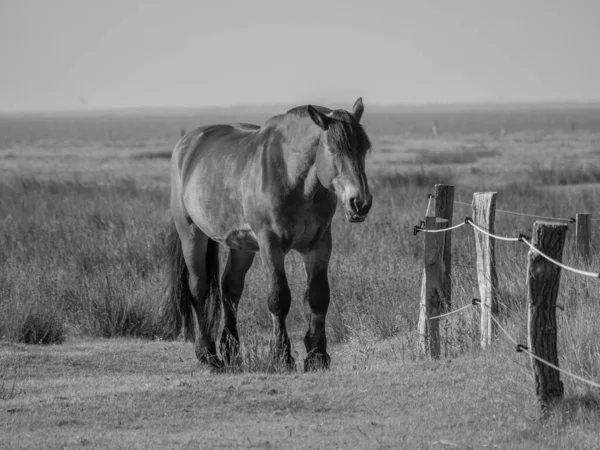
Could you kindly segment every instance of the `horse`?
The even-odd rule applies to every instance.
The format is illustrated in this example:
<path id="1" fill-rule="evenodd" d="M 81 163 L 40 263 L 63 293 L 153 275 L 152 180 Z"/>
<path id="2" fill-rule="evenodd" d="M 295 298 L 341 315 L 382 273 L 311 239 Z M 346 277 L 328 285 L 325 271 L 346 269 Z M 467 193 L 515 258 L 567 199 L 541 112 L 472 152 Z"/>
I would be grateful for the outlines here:
<path id="1" fill-rule="evenodd" d="M 237 328 L 237 312 L 247 272 L 259 252 L 266 275 L 267 300 L 272 319 L 271 344 L 275 355 L 290 368 L 295 367 L 285 321 L 291 306 L 291 297 L 283 260 L 291 250 L 300 252 L 308 279 L 304 299 L 309 325 L 304 338 L 307 355 L 304 361 L 304 370 L 328 369 L 330 364 L 325 330 L 326 316 L 330 299 L 328 267 L 332 251 L 331 223 L 339 200 L 347 220 L 355 224 L 364 221 L 373 203 L 365 171 L 365 158 L 372 144 L 360 122 L 364 109 L 361 97 L 354 104 L 351 112 L 311 105 L 299 106 L 271 118 L 262 126 L 244 123 L 203 126 L 188 133 L 177 142 L 172 153 L 170 210 L 172 219 L 168 236 L 169 285 L 161 319 L 165 335 L 174 339 L 184 330 L 186 340 L 195 341 L 195 357 L 210 370 L 219 371 L 239 353 L 239 336 Z M 219 244 L 228 247 L 229 253 L 223 274 L 219 283 Z M 219 345 L 222 359 L 218 356 L 216 343 L 222 312 L 224 317 L 224 325 Z M 198 325 L 197 337 L 195 332 L 194 311 Z"/>

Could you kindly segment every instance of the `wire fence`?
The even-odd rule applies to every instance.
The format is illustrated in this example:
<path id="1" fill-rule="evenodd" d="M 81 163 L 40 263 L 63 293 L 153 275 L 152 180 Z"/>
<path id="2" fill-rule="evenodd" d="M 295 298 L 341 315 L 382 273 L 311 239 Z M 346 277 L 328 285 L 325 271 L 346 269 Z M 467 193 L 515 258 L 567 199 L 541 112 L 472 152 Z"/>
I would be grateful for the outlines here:
<path id="1" fill-rule="evenodd" d="M 550 262 L 564 269 L 580 275 L 600 279 L 600 272 L 592 272 L 586 271 L 569 266 L 552 258 L 541 251 L 530 241 L 530 237 L 522 234 L 517 237 L 505 237 L 496 235 L 475 224 L 468 216 L 464 221 L 452 227 L 442 229 L 428 230 L 423 227 L 424 223 L 422 221 L 420 226 L 415 226 L 414 235 L 419 232 L 432 233 L 448 232 L 468 224 L 478 232 L 498 240 L 513 242 L 523 242 L 533 251 L 537 253 Z M 567 370 L 561 368 L 532 353 L 527 347 L 521 344 L 505 329 L 494 315 L 490 313 L 490 318 L 510 342 L 514 345 L 517 352 L 522 352 L 527 354 L 538 361 L 560 372 L 565 375 L 588 385 L 594 388 L 600 389 L 600 383 L 586 379 Z M 522 213 L 512 211 L 496 210 L 500 212 L 528 217 L 573 223 L 577 220 L 571 218 L 560 218 Z M 452 311 L 436 316 L 427 318 L 430 320 L 441 319 L 456 314 L 469 308 L 475 305 L 480 305 L 482 308 L 490 306 L 483 305 L 481 301 L 477 299 L 473 299 L 472 303 Z M 427 211 L 428 215 L 431 205 L 431 199 L 435 196 L 428 194 L 429 201 Z M 471 206 L 470 204 L 457 201 L 453 202 L 462 205 Z M 600 220 L 600 218 L 591 220 L 596 221 Z"/>
<path id="2" fill-rule="evenodd" d="M 594 381 L 586 379 L 577 375 L 576 375 L 569 371 L 561 368 L 539 357 L 531 352 L 527 347 L 523 345 L 518 343 L 516 339 L 512 336 L 504 329 L 500 323 L 497 318 L 492 315 L 491 314 L 491 318 L 499 329 L 503 332 L 507 339 L 514 345 L 517 352 L 522 352 L 527 354 L 542 363 L 572 378 L 596 388 L 600 388 L 600 384 Z"/>
<path id="3" fill-rule="evenodd" d="M 549 261 L 558 266 L 564 269 L 580 275 L 596 278 L 600 278 L 600 273 L 586 271 L 568 266 L 562 263 L 555 260 L 542 252 L 538 249 L 530 242 L 525 239 L 521 240 L 527 245 L 534 251 L 542 256 Z"/>
<path id="4" fill-rule="evenodd" d="M 522 239 L 521 238 L 520 236 L 515 238 L 516 237 L 504 237 L 492 234 L 487 231 L 481 227 L 472 222 L 471 218 L 466 218 L 464 221 L 470 225 L 479 232 L 488 236 L 494 238 L 498 240 L 513 242 L 517 242 Z"/>
<path id="5" fill-rule="evenodd" d="M 536 218 L 549 220 L 556 221 L 561 221 L 571 223 L 575 223 L 577 219 L 570 217 L 572 218 L 561 218 L 541 215 L 537 215 L 519 212 L 497 209 L 494 211 L 498 212 L 532 218 Z M 472 207 L 472 205 L 469 203 L 458 201 L 454 201 L 455 204 Z M 600 220 L 600 219 L 590 219 L 593 220 Z"/>
<path id="6" fill-rule="evenodd" d="M 544 364 L 572 378 L 595 388 L 600 388 L 600 383 L 586 379 L 571 372 L 555 365 L 534 354 L 525 346 L 521 344 L 505 329 L 497 318 L 492 313 L 490 316 L 492 320 L 498 328 L 515 347 L 516 351 L 525 353 Z M 450 312 L 436 316 L 427 318 L 430 320 L 438 319 L 450 316 L 477 305 L 481 307 L 487 307 L 478 299 L 473 299 L 471 303 Z"/>
<path id="7" fill-rule="evenodd" d="M 534 251 L 552 263 L 564 269 L 580 275 L 600 279 L 600 272 L 594 272 L 586 271 L 566 265 L 550 257 L 537 248 L 530 242 L 530 238 L 526 235 L 522 234 L 517 237 L 506 237 L 493 234 L 489 232 L 477 225 L 468 216 L 464 221 L 459 224 L 449 228 L 430 230 L 425 229 L 421 226 L 415 226 L 415 234 L 419 232 L 430 233 L 434 233 L 447 232 L 467 224 L 471 225 L 477 231 L 492 238 L 503 241 L 516 242 L 523 242 Z"/>
<path id="8" fill-rule="evenodd" d="M 432 317 L 428 317 L 429 320 L 439 319 L 442 318 L 447 317 L 462 311 L 473 306 L 477 304 L 474 299 L 471 304 L 468 304 L 460 308 L 440 315 Z"/>
<path id="9" fill-rule="evenodd" d="M 458 224 L 448 228 L 440 229 L 436 229 L 428 230 L 422 227 L 418 227 L 419 231 L 421 231 L 429 233 L 442 233 L 450 231 L 461 227 L 465 225 L 467 223 L 463 222 L 462 222 Z"/>

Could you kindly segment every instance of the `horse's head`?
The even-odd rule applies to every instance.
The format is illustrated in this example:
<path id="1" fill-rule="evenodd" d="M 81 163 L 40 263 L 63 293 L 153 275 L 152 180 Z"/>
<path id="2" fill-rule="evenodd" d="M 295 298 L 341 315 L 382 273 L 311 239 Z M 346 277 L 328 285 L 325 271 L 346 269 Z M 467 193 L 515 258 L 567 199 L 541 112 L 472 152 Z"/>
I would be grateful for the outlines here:
<path id="1" fill-rule="evenodd" d="M 326 188 L 334 192 L 342 202 L 346 218 L 351 222 L 362 222 L 366 217 L 372 205 L 372 195 L 370 194 L 365 170 L 365 156 L 371 145 L 368 136 L 359 122 L 362 116 L 364 109 L 361 97 L 355 103 L 351 113 L 343 110 L 337 110 L 326 112 L 309 105 L 308 112 L 311 118 L 321 129 L 322 134 L 316 160 L 318 180 Z"/>

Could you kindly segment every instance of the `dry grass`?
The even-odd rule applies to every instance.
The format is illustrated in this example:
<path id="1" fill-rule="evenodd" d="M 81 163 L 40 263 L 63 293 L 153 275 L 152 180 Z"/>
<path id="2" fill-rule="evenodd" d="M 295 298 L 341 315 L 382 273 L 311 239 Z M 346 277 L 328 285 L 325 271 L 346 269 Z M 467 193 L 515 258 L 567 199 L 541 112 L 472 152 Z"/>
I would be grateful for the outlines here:
<path id="1" fill-rule="evenodd" d="M 565 402 L 563 413 L 544 423 L 539 421 L 530 378 L 526 370 L 493 352 L 433 362 L 423 361 L 408 363 L 401 358 L 400 349 L 395 339 L 376 343 L 367 352 L 355 343 L 337 346 L 333 353 L 336 363 L 330 371 L 311 374 L 285 373 L 237 373 L 213 375 L 198 370 L 191 347 L 184 344 L 117 339 L 107 340 L 78 340 L 61 346 L 39 347 L 13 345 L 2 348 L 3 361 L 9 367 L 17 367 L 19 396 L 2 401 L 0 419 L 4 445 L 10 448 L 70 448 L 84 445 L 90 448 L 251 447 L 266 448 L 433 448 L 448 446 L 463 448 L 597 448 L 600 443 L 597 428 L 595 400 L 581 398 Z"/>
<path id="2" fill-rule="evenodd" d="M 139 189 L 135 183 L 126 179 L 110 186 L 20 178 L 0 185 L 0 208 L 3 224 L 0 234 L 0 265 L 2 272 L 0 279 L 0 335 L 10 340 L 31 343 L 56 343 L 64 340 L 65 334 L 89 334 L 107 337 L 123 335 L 153 337 L 156 331 L 158 299 L 157 293 L 161 290 L 160 278 L 162 239 L 161 227 L 166 196 L 164 191 Z"/>
<path id="3" fill-rule="evenodd" d="M 14 368 L 11 374 L 5 367 L 0 372 L 0 401 L 6 401 L 11 400 L 18 396 L 21 392 L 17 387 L 17 372 Z"/>
<path id="4" fill-rule="evenodd" d="M 461 446 L 527 448 L 533 442 L 545 448 L 582 447 L 598 444 L 591 430 L 600 425 L 597 394 L 566 378 L 566 398 L 547 425 L 537 425 L 532 381 L 528 361 L 498 334 L 493 352 L 481 353 L 476 307 L 441 322 L 443 357 L 457 363 L 424 362 L 415 337 L 422 267 L 422 239 L 412 235 L 412 227 L 424 216 L 427 194 L 436 182 L 456 184 L 456 199 L 469 202 L 474 190 L 498 190 L 498 208 L 557 217 L 592 211 L 600 203 L 599 177 L 591 163 L 600 147 L 600 136 L 592 133 L 512 133 L 499 137 L 485 135 L 449 135 L 436 138 L 395 135 L 390 131 L 374 135 L 375 148 L 368 167 L 375 202 L 370 218 L 364 224 L 352 226 L 337 215 L 333 222 L 334 247 L 331 269 L 332 302 L 327 324 L 334 369 L 311 388 L 329 426 L 358 426 L 370 438 L 361 446 L 434 446 L 436 440 L 453 439 Z M 175 411 L 188 393 L 166 398 L 178 390 L 155 381 L 184 366 L 187 371 L 195 363 L 190 345 L 109 340 L 80 349 L 78 342 L 86 336 L 152 338 L 158 335 L 157 314 L 164 288 L 162 277 L 163 224 L 167 221 L 168 161 L 165 153 L 168 137 L 151 138 L 149 129 L 126 138 L 115 132 L 110 140 L 82 138 L 62 147 L 55 136 L 53 141 L 8 142 L 0 152 L 0 337 L 5 342 L 52 344 L 46 349 L 8 344 L 0 348 L 0 400 L 9 401 L 7 408 L 24 408 L 12 422 L 11 441 L 18 442 L 22 426 L 37 410 L 26 405 L 42 397 L 50 399 L 52 407 L 70 431 L 99 447 L 95 432 L 81 432 L 88 419 L 68 425 L 72 411 L 59 397 L 75 395 L 59 369 L 83 361 L 78 377 L 89 374 L 104 380 L 98 389 L 77 378 L 86 399 L 76 401 L 92 416 L 102 414 L 115 406 L 125 423 L 157 428 L 154 408 L 145 421 L 132 413 L 147 405 L 144 395 L 167 405 L 167 411 L 184 427 L 190 424 L 186 414 Z M 300 405 L 292 413 L 310 421 L 310 403 L 304 397 L 313 377 L 282 374 L 268 347 L 270 317 L 264 300 L 264 277 L 258 261 L 250 272 L 239 312 L 243 351 L 222 378 L 185 378 L 197 402 L 243 423 L 244 417 L 217 405 L 229 380 L 248 380 L 258 390 L 272 382 L 297 390 L 285 397 Z M 598 281 L 563 273 L 559 301 L 559 363 L 573 373 L 600 381 L 600 341 L 595 318 L 600 314 Z M 517 244 L 497 243 L 501 322 L 518 341 L 526 342 L 525 273 L 527 248 Z M 453 307 L 459 307 L 477 297 L 473 232 L 465 227 L 456 230 L 453 241 Z M 301 341 L 306 325 L 300 301 L 304 288 L 303 268 L 299 257 L 292 254 L 286 263 L 294 302 L 288 320 L 298 365 L 304 356 Z M 397 419 L 418 430 L 417 419 L 427 411 L 448 411 L 438 419 L 447 432 L 426 438 L 407 431 L 404 438 L 386 426 Z M 503 236 L 530 232 L 533 219 L 497 213 L 496 231 Z M 124 352 L 115 358 L 129 359 L 130 346 L 153 349 L 130 362 L 126 383 L 113 388 L 109 381 L 119 375 L 119 362 L 106 355 L 113 347 Z M 340 411 L 355 411 L 356 417 L 365 418 L 370 409 L 381 411 L 385 433 L 340 418 Z M 233 407 L 263 416 L 270 397 L 258 395 L 254 407 L 241 398 Z M 45 397 L 34 370 L 55 372 L 47 387 L 55 397 Z M 580 268 L 584 263 L 573 254 L 573 230 L 569 231 L 565 261 Z M 100 403 L 103 413 L 92 413 L 92 403 L 108 392 L 117 395 L 116 403 Z M 37 362 L 19 374 L 4 368 L 21 366 L 16 362 L 16 354 Z M 364 399 L 352 404 L 337 401 L 354 390 L 366 390 Z M 455 206 L 455 222 L 471 214 L 469 207 Z M 162 344 L 183 358 L 177 363 L 170 356 L 157 352 Z M 215 383 L 214 392 L 204 399 L 201 385 Z M 386 400 L 385 388 L 398 397 L 393 404 Z M 272 373 L 275 378 L 257 379 L 253 373 Z M 589 267 L 600 268 L 600 258 L 594 256 Z M 381 141 L 391 150 L 378 153 L 377 145 Z M 464 421 L 448 418 L 457 417 L 452 405 L 465 416 Z M 157 388 L 141 389 L 135 383 L 149 383 Z M 489 440 L 478 435 L 483 422 Z M 442 372 L 456 381 L 446 386 Z M 364 380 L 374 381 L 374 396 Z M 76 445 L 57 438 L 56 445 Z M 158 358 L 146 373 L 148 359 Z M 118 426 L 105 416 L 107 427 Z M 114 371 L 93 359 L 114 366 Z M 336 378 L 348 381 L 335 386 Z M 181 442 L 193 442 L 180 434 Z M 379 444 L 372 436 L 384 436 Z M 485 392 L 494 385 L 493 396 Z"/>
<path id="5" fill-rule="evenodd" d="M 467 146 L 463 145 L 457 148 L 446 150 L 445 151 L 426 149 L 409 149 L 409 152 L 414 153 L 414 163 L 423 165 L 428 164 L 436 165 L 459 164 L 469 164 L 476 163 L 483 158 L 493 158 L 500 155 L 497 149 L 487 147 L 485 144 L 474 146 Z"/>

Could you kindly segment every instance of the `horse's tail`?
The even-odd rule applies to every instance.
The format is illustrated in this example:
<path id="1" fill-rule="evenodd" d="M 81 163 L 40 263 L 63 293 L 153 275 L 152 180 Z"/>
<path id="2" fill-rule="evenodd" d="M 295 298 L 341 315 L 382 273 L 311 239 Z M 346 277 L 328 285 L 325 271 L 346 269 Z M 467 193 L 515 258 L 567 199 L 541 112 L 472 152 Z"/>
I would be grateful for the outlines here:
<path id="1" fill-rule="evenodd" d="M 190 290 L 188 281 L 189 273 L 184 258 L 180 238 L 172 221 L 169 226 L 166 245 L 166 257 L 168 285 L 165 302 L 162 307 L 161 324 L 164 339 L 177 339 L 183 326 L 185 333 L 185 339 L 195 341 L 195 327 L 193 303 L 193 297 Z M 220 323 L 221 307 L 221 298 L 219 286 L 219 270 L 218 243 L 209 238 L 207 246 L 206 263 L 209 291 L 205 300 L 204 315 L 208 334 L 215 340 Z"/>
<path id="2" fill-rule="evenodd" d="M 185 320 L 186 338 L 190 339 L 194 339 L 194 325 L 192 303 L 192 297 L 188 283 L 188 270 L 183 255 L 180 238 L 173 222 L 170 222 L 167 232 L 165 250 L 165 261 L 167 268 L 166 274 L 167 280 L 167 290 L 165 293 L 165 300 L 162 306 L 161 317 L 160 319 L 163 338 L 172 340 L 177 338 Z"/>
<path id="3" fill-rule="evenodd" d="M 215 241 L 209 238 L 207 245 L 206 262 L 207 276 L 209 288 L 205 303 L 205 308 L 204 315 L 206 322 L 207 333 L 211 338 L 212 343 L 216 341 L 220 325 L 221 313 L 221 292 L 219 282 L 219 244 Z"/>

